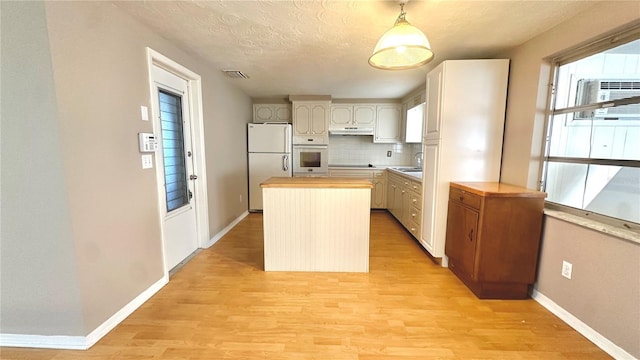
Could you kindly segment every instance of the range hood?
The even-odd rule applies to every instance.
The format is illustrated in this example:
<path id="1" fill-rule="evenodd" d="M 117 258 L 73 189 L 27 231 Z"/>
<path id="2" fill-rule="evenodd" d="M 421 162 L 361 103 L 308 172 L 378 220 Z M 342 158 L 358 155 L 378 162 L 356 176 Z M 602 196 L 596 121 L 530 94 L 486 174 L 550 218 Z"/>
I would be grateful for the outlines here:
<path id="1" fill-rule="evenodd" d="M 372 126 L 368 127 L 362 126 L 348 126 L 350 127 L 329 128 L 329 134 L 332 135 L 374 135 L 374 129 Z"/>

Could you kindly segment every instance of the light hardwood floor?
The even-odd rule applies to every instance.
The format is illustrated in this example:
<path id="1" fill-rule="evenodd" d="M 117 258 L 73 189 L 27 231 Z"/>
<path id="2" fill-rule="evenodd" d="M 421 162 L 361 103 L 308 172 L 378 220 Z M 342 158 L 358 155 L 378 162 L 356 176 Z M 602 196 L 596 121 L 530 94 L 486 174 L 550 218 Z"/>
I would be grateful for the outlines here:
<path id="1" fill-rule="evenodd" d="M 533 300 L 479 300 L 447 269 L 434 264 L 412 237 L 386 212 L 373 212 L 371 218 L 370 273 L 300 273 L 263 271 L 262 214 L 251 214 L 212 247 L 201 252 L 174 275 L 166 286 L 88 351 L 47 350 L 3 348 L 0 353 L 2 359 L 324 359 L 328 360 L 427 359 L 609 359 L 609 356 Z"/>

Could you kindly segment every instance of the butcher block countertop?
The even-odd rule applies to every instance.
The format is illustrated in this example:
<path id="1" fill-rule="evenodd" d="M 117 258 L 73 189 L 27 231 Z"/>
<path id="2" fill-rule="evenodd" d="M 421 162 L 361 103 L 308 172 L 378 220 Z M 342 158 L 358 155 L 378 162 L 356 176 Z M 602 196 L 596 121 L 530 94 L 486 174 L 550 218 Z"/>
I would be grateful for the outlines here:
<path id="1" fill-rule="evenodd" d="M 518 197 L 539 197 L 544 198 L 548 195 L 546 193 L 517 186 L 496 182 L 451 182 L 451 187 L 478 195 L 483 196 L 489 195 L 493 197 L 498 197 L 502 196 L 511 197 L 517 196 Z"/>
<path id="2" fill-rule="evenodd" d="M 369 180 L 365 179 L 352 178 L 330 177 L 273 177 L 260 184 L 262 188 L 372 188 L 373 186 Z"/>

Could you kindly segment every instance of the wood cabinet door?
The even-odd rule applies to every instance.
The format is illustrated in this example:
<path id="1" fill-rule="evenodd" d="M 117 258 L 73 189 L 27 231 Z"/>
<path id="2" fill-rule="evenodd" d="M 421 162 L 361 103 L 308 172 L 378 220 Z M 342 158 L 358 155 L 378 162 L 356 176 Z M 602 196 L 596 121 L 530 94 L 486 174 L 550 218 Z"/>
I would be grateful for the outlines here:
<path id="1" fill-rule="evenodd" d="M 373 126 L 375 124 L 376 110 L 376 105 L 354 105 L 353 110 L 353 123 L 360 125 L 369 125 Z"/>
<path id="2" fill-rule="evenodd" d="M 314 104 L 311 108 L 311 131 L 313 135 L 322 135 L 326 134 L 327 130 L 328 122 L 328 106 L 324 104 Z"/>
<path id="3" fill-rule="evenodd" d="M 376 106 L 376 120 L 374 142 L 379 143 L 401 143 L 402 127 L 402 110 L 401 112 L 402 105 L 398 104 L 390 104 L 388 105 L 380 105 Z"/>
<path id="4" fill-rule="evenodd" d="M 294 104 L 294 116 L 293 120 L 294 128 L 294 135 L 307 135 L 311 133 L 311 108 L 309 104 Z"/>
<path id="5" fill-rule="evenodd" d="M 426 104 L 426 125 L 424 128 L 424 141 L 429 140 L 440 139 L 441 115 L 442 100 L 443 68 L 442 64 L 427 74 L 426 89 L 426 95 L 427 99 Z"/>
<path id="6" fill-rule="evenodd" d="M 343 127 L 348 126 L 352 124 L 353 114 L 353 105 L 345 105 L 339 104 L 341 105 L 331 105 L 330 127 Z"/>
<path id="7" fill-rule="evenodd" d="M 387 190 L 385 186 L 385 180 L 377 179 L 373 179 L 373 186 L 371 194 L 371 208 L 385 208 L 385 199 L 387 194 Z"/>
<path id="8" fill-rule="evenodd" d="M 449 259 L 450 266 L 455 267 L 472 278 L 476 278 L 474 270 L 475 264 L 475 257 L 479 216 L 478 212 L 454 201 L 450 201 L 448 208 L 447 233 L 445 248 L 445 252 Z"/>

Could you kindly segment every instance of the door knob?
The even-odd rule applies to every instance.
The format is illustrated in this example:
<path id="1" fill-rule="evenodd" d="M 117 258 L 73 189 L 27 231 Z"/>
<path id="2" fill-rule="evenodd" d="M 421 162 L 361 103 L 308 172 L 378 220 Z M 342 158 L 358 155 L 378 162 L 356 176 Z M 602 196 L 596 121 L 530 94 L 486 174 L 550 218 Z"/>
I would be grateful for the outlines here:
<path id="1" fill-rule="evenodd" d="M 197 179 L 197 175 L 192 174 L 192 175 L 189 176 L 190 181 L 191 180 L 195 180 Z"/>

